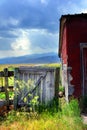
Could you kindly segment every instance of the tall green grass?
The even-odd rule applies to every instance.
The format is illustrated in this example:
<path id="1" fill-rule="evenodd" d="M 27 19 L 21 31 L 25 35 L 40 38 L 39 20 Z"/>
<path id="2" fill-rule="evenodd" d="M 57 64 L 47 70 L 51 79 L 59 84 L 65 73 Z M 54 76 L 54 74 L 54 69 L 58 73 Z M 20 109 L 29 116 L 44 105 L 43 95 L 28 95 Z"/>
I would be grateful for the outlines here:
<path id="1" fill-rule="evenodd" d="M 64 102 L 63 106 L 61 105 L 61 109 L 58 108 L 58 111 L 55 111 L 55 103 L 54 106 L 51 110 L 50 110 L 46 108 L 44 109 L 45 110 L 39 113 L 37 112 L 29 112 L 31 113 L 20 111 L 12 111 L 7 114 L 3 120 L 1 117 L 0 125 L 1 123 L 0 129 L 6 130 L 4 129 L 15 130 L 21 129 L 26 130 L 86 130 L 87 128 L 83 123 L 81 118 L 80 115 L 80 111 L 78 103 L 78 101 L 73 99 L 69 104 L 65 103 Z M 59 102 L 61 103 L 61 101 Z M 54 111 L 53 109 L 54 108 Z"/>

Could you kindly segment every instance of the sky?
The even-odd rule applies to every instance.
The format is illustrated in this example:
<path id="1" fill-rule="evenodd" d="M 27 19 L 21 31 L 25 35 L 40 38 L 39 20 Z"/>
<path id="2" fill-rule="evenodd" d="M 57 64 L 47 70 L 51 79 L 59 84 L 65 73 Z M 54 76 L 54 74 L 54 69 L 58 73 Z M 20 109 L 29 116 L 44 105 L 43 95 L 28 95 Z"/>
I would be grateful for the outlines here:
<path id="1" fill-rule="evenodd" d="M 26 55 L 31 54 L 36 54 L 43 53 L 54 52 L 58 53 L 59 33 L 59 22 L 61 15 L 68 14 L 86 13 L 87 11 L 87 0 L 42 0 L 0 0 L 0 58 L 9 57 Z"/>

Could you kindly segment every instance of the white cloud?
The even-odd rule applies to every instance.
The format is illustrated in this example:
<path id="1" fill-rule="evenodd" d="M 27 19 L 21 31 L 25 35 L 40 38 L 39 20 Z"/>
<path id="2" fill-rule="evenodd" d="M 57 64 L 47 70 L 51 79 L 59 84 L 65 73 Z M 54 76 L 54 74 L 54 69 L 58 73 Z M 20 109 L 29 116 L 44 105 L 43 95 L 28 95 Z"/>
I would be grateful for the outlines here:
<path id="1" fill-rule="evenodd" d="M 19 30 L 19 34 L 20 33 L 18 38 L 16 38 L 16 39 L 11 45 L 12 49 L 15 50 L 25 50 L 25 51 L 30 49 L 31 42 L 30 41 L 26 31 L 22 30 Z"/>
<path id="2" fill-rule="evenodd" d="M 8 22 L 9 20 L 8 24 L 14 25 L 18 25 L 19 24 L 19 20 L 13 18 L 9 18 Z"/>
<path id="3" fill-rule="evenodd" d="M 4 26 L 5 27 L 10 26 L 8 25 L 17 26 L 19 24 L 19 20 L 11 17 L 10 18 L 6 19 L 8 18 L 4 19 L 2 19 L 4 18 L 0 19 L 0 23 L 2 27 Z"/>
<path id="4" fill-rule="evenodd" d="M 65 3 L 60 4 L 60 6 L 58 6 L 58 12 L 60 16 L 66 14 L 74 14 L 83 13 L 87 13 L 87 5 L 86 7 L 87 3 L 87 0 L 83 1 L 85 2 L 81 1 L 78 1 L 78 5 L 77 2 L 69 1 L 68 1 Z"/>
<path id="5" fill-rule="evenodd" d="M 11 46 L 9 50 L 0 50 L 0 58 L 3 57 L 8 57 L 19 56 L 38 53 L 54 52 L 58 52 L 58 33 L 51 33 L 44 29 L 14 29 L 16 30 L 11 30 L 10 33 L 12 33 L 15 37 L 16 35 L 16 39 L 14 36 L 12 40 L 9 42 L 11 42 Z M 13 42 L 12 41 L 13 39 Z"/>
<path id="6" fill-rule="evenodd" d="M 5 51 L 0 51 L 0 58 L 10 57 L 14 57 L 26 55 L 31 54 L 27 49 L 27 51 L 21 50 L 3 50 Z"/>
<path id="7" fill-rule="evenodd" d="M 87 9 L 82 9 L 81 12 L 83 13 L 87 13 Z"/>
<path id="8" fill-rule="evenodd" d="M 38 53 L 55 52 L 53 51 L 57 52 L 58 50 L 58 42 L 59 34 L 57 33 L 51 33 L 44 29 L 27 29 L 23 30 L 21 29 L 17 29 L 19 30 L 15 30 L 13 33 L 15 36 L 15 34 L 20 35 L 16 40 L 16 41 L 11 44 L 12 49 L 16 51 L 17 50 L 21 50 L 25 51 L 26 54 L 26 51 L 32 54 L 37 53 Z"/>
<path id="9" fill-rule="evenodd" d="M 16 41 L 11 44 L 11 46 L 13 50 L 28 50 L 31 43 L 30 42 L 28 38 L 26 37 L 24 37 L 20 38 L 22 37 L 18 38 L 17 37 Z"/>
<path id="10" fill-rule="evenodd" d="M 47 5 L 49 1 L 50 0 L 41 0 L 41 3 Z"/>
<path id="11" fill-rule="evenodd" d="M 46 0 L 41 0 L 41 3 L 46 3 Z"/>

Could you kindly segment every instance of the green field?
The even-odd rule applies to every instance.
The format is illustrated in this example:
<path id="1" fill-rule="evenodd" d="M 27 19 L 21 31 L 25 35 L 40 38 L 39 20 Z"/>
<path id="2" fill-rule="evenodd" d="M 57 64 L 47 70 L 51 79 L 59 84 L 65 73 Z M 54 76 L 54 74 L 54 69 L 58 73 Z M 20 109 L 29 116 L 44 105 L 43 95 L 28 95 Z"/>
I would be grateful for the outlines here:
<path id="1" fill-rule="evenodd" d="M 37 66 L 38 66 L 38 65 L 38 64 L 2 64 L 0 66 L 0 71 L 3 71 L 4 68 L 9 68 L 7 69 L 11 70 L 17 67 L 24 66 L 30 67 Z M 60 64 L 58 63 L 54 63 L 50 64 L 40 64 L 39 63 L 39 66 L 50 67 L 60 67 Z"/>

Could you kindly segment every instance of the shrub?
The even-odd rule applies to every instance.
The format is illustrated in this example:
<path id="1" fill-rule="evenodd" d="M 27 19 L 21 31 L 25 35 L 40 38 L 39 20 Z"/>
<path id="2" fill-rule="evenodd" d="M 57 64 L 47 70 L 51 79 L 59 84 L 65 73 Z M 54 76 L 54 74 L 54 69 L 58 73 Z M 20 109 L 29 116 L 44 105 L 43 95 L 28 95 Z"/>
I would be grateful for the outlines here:
<path id="1" fill-rule="evenodd" d="M 34 94 L 33 95 L 32 91 L 35 87 L 34 81 L 30 79 L 26 82 L 22 80 L 18 80 L 16 81 L 16 85 L 14 99 L 14 105 L 17 106 L 26 106 L 27 108 L 27 110 L 31 111 L 35 111 L 35 107 L 37 106 L 39 102 L 38 101 L 39 97 L 36 93 Z"/>
<path id="2" fill-rule="evenodd" d="M 62 110 L 62 114 L 68 116 L 73 117 L 71 116 L 78 117 L 80 116 L 80 110 L 78 100 L 74 99 L 73 99 L 69 102 L 71 103 L 67 103 L 63 106 Z"/>

